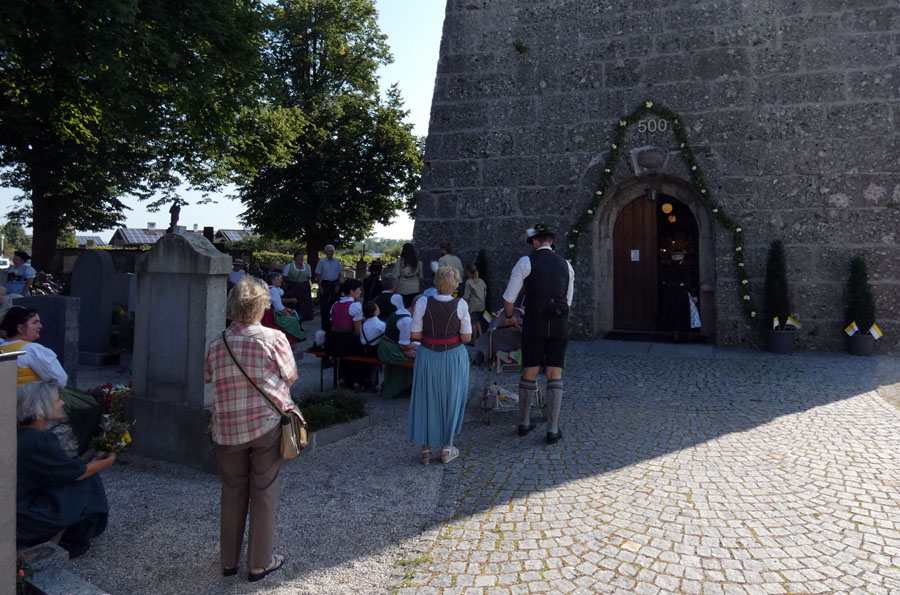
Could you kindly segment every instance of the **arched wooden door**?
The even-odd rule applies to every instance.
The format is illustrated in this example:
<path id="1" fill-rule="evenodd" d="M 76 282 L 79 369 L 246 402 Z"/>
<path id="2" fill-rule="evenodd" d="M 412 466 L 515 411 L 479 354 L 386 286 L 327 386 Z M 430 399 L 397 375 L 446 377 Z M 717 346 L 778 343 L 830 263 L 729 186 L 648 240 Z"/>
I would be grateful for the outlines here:
<path id="1" fill-rule="evenodd" d="M 618 330 L 656 330 L 658 319 L 657 226 L 656 203 L 641 197 L 629 202 L 619 214 L 614 227 L 614 328 Z"/>

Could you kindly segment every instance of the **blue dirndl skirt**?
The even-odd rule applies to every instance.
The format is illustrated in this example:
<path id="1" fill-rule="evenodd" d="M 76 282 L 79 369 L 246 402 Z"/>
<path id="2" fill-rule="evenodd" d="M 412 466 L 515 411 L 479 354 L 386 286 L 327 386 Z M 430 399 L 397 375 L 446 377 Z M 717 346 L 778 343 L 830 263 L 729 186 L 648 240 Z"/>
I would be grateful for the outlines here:
<path id="1" fill-rule="evenodd" d="M 437 447 L 452 445 L 454 436 L 461 431 L 468 393 L 469 377 L 469 359 L 467 351 L 463 345 L 444 352 L 435 352 L 420 345 L 415 360 L 407 432 L 407 439 L 419 444 Z"/>

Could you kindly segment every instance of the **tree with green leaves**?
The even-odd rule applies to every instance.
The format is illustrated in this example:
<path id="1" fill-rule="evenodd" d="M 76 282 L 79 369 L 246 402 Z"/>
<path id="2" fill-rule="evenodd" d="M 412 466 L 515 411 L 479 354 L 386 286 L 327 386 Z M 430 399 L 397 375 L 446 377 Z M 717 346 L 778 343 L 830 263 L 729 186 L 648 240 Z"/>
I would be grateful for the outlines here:
<path id="1" fill-rule="evenodd" d="M 171 200 L 179 183 L 210 192 L 229 182 L 243 183 L 252 178 L 259 167 L 285 161 L 295 149 L 290 143 L 303 119 L 295 109 L 268 106 L 261 91 L 261 48 L 266 18 L 260 0 L 82 0 L 78 2 L 33 0 L 2 3 L 0 16 L 0 183 L 20 189 L 22 206 L 12 214 L 21 221 L 30 220 L 34 231 L 34 264 L 44 268 L 52 256 L 58 234 L 67 226 L 95 232 L 121 223 L 126 209 L 123 197 L 154 198 L 151 208 Z"/>
<path id="2" fill-rule="evenodd" d="M 3 239 L 3 256 L 10 256 L 16 251 L 24 251 L 30 253 L 32 245 L 31 239 L 26 235 L 23 227 L 17 221 L 11 220 L 6 222 L 0 229 Z"/>
<path id="3" fill-rule="evenodd" d="M 346 246 L 365 237 L 376 223 L 387 224 L 399 209 L 413 213 L 422 162 L 422 144 L 412 133 L 412 125 L 404 121 L 407 115 L 395 85 L 381 98 L 375 69 L 392 60 L 384 36 L 378 29 L 373 0 L 280 0 L 273 10 L 272 29 L 266 57 L 268 68 L 268 90 L 275 105 L 302 110 L 306 121 L 296 142 L 297 149 L 288 165 L 264 168 L 252 182 L 240 188 L 239 196 L 246 207 L 242 220 L 260 232 L 305 241 L 309 262 L 315 267 L 319 251 L 327 244 Z"/>

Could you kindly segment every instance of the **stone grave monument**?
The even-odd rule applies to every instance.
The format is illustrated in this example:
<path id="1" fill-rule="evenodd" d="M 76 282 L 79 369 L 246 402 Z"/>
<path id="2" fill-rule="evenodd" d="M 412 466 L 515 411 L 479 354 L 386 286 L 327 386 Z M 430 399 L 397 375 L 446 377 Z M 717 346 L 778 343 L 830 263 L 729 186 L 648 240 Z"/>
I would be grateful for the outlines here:
<path id="1" fill-rule="evenodd" d="M 73 270 L 71 284 L 71 296 L 81 298 L 81 306 L 79 320 L 79 362 L 91 365 L 104 365 L 109 349 L 114 283 L 114 269 L 111 257 L 104 250 L 84 250 L 78 257 Z"/>
<path id="2" fill-rule="evenodd" d="M 226 279 L 231 268 L 231 257 L 221 253 L 203 236 L 191 233 L 181 234 L 171 233 L 164 236 L 137 260 L 138 283 L 133 368 L 133 395 L 130 414 L 137 422 L 132 432 L 135 452 L 142 454 L 212 470 L 214 466 L 211 443 L 207 434 L 208 410 L 212 403 L 211 391 L 203 382 L 205 353 L 208 342 L 225 328 Z"/>

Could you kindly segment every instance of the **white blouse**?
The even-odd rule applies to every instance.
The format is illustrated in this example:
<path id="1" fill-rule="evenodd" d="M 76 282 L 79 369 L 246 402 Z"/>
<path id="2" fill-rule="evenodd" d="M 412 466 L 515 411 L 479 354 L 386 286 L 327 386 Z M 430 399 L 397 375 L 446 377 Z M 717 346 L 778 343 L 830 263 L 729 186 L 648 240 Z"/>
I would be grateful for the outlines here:
<path id="1" fill-rule="evenodd" d="M 38 343 L 28 342 L 19 349 L 25 353 L 17 358 L 17 366 L 33 370 L 41 379 L 55 382 L 60 388 L 65 386 L 67 382 L 67 374 L 59 362 L 57 355 L 54 351 Z M 2 341 L 3 346 L 18 341 Z"/>
<path id="2" fill-rule="evenodd" d="M 411 328 L 411 332 L 422 332 L 423 328 L 423 318 L 427 305 L 428 298 L 423 298 L 416 301 L 412 318 Z M 457 307 L 457 315 L 461 321 L 460 334 L 470 334 L 472 330 L 471 322 L 468 310 L 468 305 L 463 299 L 459 299 Z M 454 299 L 452 295 L 446 295 L 438 294 L 433 298 L 439 301 L 446 302 Z"/>
<path id="3" fill-rule="evenodd" d="M 273 287 L 269 287 L 270 298 L 272 302 L 273 311 L 276 313 L 280 312 L 285 309 L 285 308 L 282 302 L 281 297 L 284 293 L 284 289 Z"/>

